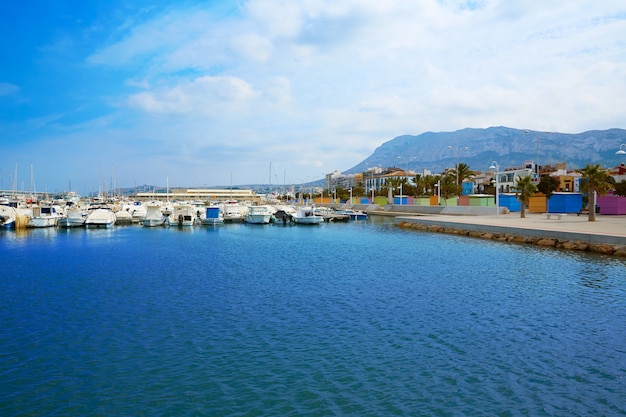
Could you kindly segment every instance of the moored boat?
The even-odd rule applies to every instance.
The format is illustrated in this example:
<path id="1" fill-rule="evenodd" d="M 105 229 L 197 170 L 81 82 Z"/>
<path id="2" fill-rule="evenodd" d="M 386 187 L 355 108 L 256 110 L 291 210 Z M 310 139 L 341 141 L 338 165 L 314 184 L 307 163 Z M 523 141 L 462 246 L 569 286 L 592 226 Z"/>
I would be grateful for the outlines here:
<path id="1" fill-rule="evenodd" d="M 143 226 L 148 227 L 152 227 L 161 226 L 165 223 L 165 218 L 161 210 L 161 206 L 157 205 L 147 205 L 146 208 L 146 213 L 141 221 Z"/>
<path id="2" fill-rule="evenodd" d="M 66 215 L 58 220 L 58 226 L 67 228 L 76 227 L 80 227 L 84 226 L 86 218 L 86 214 L 76 207 L 71 207 L 73 208 L 68 209 Z"/>
<path id="3" fill-rule="evenodd" d="M 312 207 L 300 207 L 292 216 L 292 221 L 297 224 L 314 225 L 321 224 L 325 219 L 321 216 L 317 215 Z"/>
<path id="4" fill-rule="evenodd" d="M 102 227 L 107 228 L 115 224 L 116 218 L 115 213 L 111 210 L 107 208 L 97 208 L 89 212 L 85 221 L 85 225 L 87 228 L 94 227 Z"/>
<path id="5" fill-rule="evenodd" d="M 223 224 L 224 220 L 219 206 L 209 206 L 205 208 L 205 214 L 201 218 L 201 224 L 206 225 L 214 225 Z"/>
<path id="6" fill-rule="evenodd" d="M 194 211 L 194 207 L 187 205 L 175 205 L 173 208 L 172 214 L 168 216 L 167 221 L 169 226 L 176 226 L 183 227 L 194 226 L 196 219 L 196 215 Z"/>
<path id="7" fill-rule="evenodd" d="M 364 212 L 359 210 L 347 209 L 341 209 L 336 211 L 339 214 L 344 214 L 349 216 L 350 220 L 366 220 L 367 218 L 367 213 Z"/>
<path id="8" fill-rule="evenodd" d="M 0 205 L 0 228 L 4 228 L 8 229 L 11 228 L 15 228 L 16 219 L 17 217 L 17 213 L 16 209 L 10 206 L 6 205 Z"/>
<path id="9" fill-rule="evenodd" d="M 57 225 L 58 220 L 62 217 L 62 213 L 59 206 L 53 205 L 46 205 L 42 206 L 36 206 L 32 208 L 32 216 L 28 222 L 26 227 L 33 228 L 53 227 Z"/>
<path id="10" fill-rule="evenodd" d="M 250 206 L 248 212 L 245 217 L 245 222 L 253 224 L 269 224 L 273 219 L 274 214 L 270 207 L 265 205 L 258 206 Z"/>
<path id="11" fill-rule="evenodd" d="M 242 222 L 245 218 L 245 213 L 248 209 L 237 202 L 237 201 L 232 200 L 226 201 L 223 205 L 223 216 L 224 222 Z"/>
<path id="12" fill-rule="evenodd" d="M 133 222 L 137 223 L 142 221 L 145 217 L 147 214 L 147 207 L 137 200 L 128 210 L 132 217 L 132 222 Z"/>

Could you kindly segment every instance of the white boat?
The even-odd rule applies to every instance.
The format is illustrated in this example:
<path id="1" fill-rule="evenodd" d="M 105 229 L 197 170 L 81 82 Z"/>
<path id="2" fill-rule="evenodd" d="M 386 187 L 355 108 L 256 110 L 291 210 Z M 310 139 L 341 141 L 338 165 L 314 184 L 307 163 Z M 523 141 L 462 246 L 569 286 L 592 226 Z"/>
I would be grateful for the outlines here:
<path id="1" fill-rule="evenodd" d="M 236 201 L 230 200 L 223 203 L 223 216 L 224 222 L 242 222 L 245 218 L 245 214 L 248 208 L 241 205 Z"/>
<path id="2" fill-rule="evenodd" d="M 146 208 L 146 215 L 143 217 L 142 222 L 143 226 L 150 227 L 162 226 L 165 222 L 165 218 L 162 213 L 161 206 L 157 205 L 148 205 Z"/>
<path id="3" fill-rule="evenodd" d="M 129 211 L 132 217 L 132 221 L 135 222 L 141 222 L 143 219 L 147 214 L 147 207 L 142 204 L 141 202 L 137 201 L 135 202 L 134 202 L 132 206 L 131 205 L 128 211 Z"/>
<path id="4" fill-rule="evenodd" d="M 87 228 L 94 227 L 102 227 L 107 228 L 115 224 L 116 218 L 115 213 L 111 210 L 107 208 L 96 208 L 89 212 L 85 221 L 85 225 Z"/>
<path id="5" fill-rule="evenodd" d="M 206 207 L 204 216 L 201 217 L 201 224 L 206 225 L 214 225 L 223 224 L 224 220 L 219 206 L 209 206 Z"/>
<path id="6" fill-rule="evenodd" d="M 58 220 L 58 226 L 61 227 L 71 228 L 72 227 L 80 227 L 84 226 L 86 218 L 86 214 L 76 207 L 71 207 L 73 208 L 68 209 L 66 215 Z"/>
<path id="7" fill-rule="evenodd" d="M 351 209 L 341 209 L 336 211 L 339 214 L 344 214 L 349 216 L 351 221 L 352 220 L 366 220 L 367 218 L 367 213 L 364 212 L 359 210 L 359 211 Z"/>
<path id="8" fill-rule="evenodd" d="M 247 213 L 245 217 L 245 222 L 253 224 L 269 224 L 273 219 L 273 211 L 270 206 L 264 205 L 260 205 L 258 206 L 250 206 Z"/>
<path id="9" fill-rule="evenodd" d="M 0 205 L 0 228 L 4 228 L 7 229 L 11 228 L 15 228 L 15 225 L 17 216 L 17 212 L 15 208 L 7 205 Z"/>
<path id="10" fill-rule="evenodd" d="M 118 224 L 132 224 L 133 222 L 133 217 L 131 213 L 127 210 L 123 209 L 118 211 L 114 211 L 116 220 L 115 223 Z"/>
<path id="11" fill-rule="evenodd" d="M 188 205 L 174 205 L 172 213 L 167 217 L 168 225 L 173 226 L 186 227 L 194 225 L 196 220 L 195 207 Z"/>
<path id="12" fill-rule="evenodd" d="M 317 215 L 312 207 L 300 207 L 292 216 L 292 221 L 297 224 L 301 224 L 314 225 L 321 224 L 325 219 L 321 216 Z"/>
<path id="13" fill-rule="evenodd" d="M 28 222 L 27 227 L 31 228 L 35 228 L 52 227 L 56 226 L 59 219 L 63 216 L 60 207 L 55 205 L 48 205 L 44 206 L 36 206 L 32 208 L 32 216 Z"/>

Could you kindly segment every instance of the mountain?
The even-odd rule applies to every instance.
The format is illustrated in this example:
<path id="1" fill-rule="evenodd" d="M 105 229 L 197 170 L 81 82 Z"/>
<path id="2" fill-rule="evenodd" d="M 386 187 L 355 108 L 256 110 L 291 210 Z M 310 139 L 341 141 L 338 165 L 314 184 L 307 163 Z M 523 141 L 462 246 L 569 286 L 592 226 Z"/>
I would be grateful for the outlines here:
<path id="1" fill-rule="evenodd" d="M 418 172 L 427 169 L 434 173 L 440 173 L 447 167 L 454 167 L 457 160 L 461 163 L 466 163 L 474 171 L 485 171 L 495 160 L 501 168 L 522 166 L 526 161 L 534 161 L 542 165 L 552 165 L 558 162 L 566 162 L 568 170 L 582 168 L 588 163 L 599 163 L 604 167 L 612 167 L 626 161 L 626 156 L 614 154 L 626 140 L 626 130 L 622 129 L 595 130 L 574 134 L 522 130 L 505 127 L 492 127 L 484 129 L 468 128 L 452 132 L 427 132 L 416 136 L 408 135 L 399 136 L 382 144 L 371 156 L 345 172 L 346 174 L 362 172 L 373 166 L 407 168 Z"/>

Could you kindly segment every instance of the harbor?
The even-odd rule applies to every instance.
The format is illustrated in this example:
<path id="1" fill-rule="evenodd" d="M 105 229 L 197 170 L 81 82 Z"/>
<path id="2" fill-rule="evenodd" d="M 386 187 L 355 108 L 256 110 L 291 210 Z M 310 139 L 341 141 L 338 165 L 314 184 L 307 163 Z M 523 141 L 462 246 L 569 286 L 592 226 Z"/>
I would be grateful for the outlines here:
<path id="1" fill-rule="evenodd" d="M 49 202 L 37 204 L 24 201 L 18 204 L 0 204 L 0 224 L 6 229 L 15 228 L 19 229 L 45 227 L 110 227 L 114 225 L 173 226 L 213 226 L 225 223 L 240 222 L 255 224 L 319 224 L 323 222 L 343 222 L 367 219 L 367 215 L 393 217 L 396 225 L 402 228 L 467 236 L 471 237 L 581 251 L 587 251 L 626 258 L 626 215 L 596 215 L 596 221 L 588 221 L 588 214 L 582 213 L 528 213 L 525 218 L 500 207 L 496 215 L 493 207 L 431 206 L 413 206 L 393 204 L 307 204 L 295 202 L 284 204 L 279 201 L 248 200 L 241 202 L 224 198 L 221 202 L 187 200 L 183 201 L 155 200 L 143 202 L 136 198 L 132 200 L 98 201 L 75 200 Z"/>

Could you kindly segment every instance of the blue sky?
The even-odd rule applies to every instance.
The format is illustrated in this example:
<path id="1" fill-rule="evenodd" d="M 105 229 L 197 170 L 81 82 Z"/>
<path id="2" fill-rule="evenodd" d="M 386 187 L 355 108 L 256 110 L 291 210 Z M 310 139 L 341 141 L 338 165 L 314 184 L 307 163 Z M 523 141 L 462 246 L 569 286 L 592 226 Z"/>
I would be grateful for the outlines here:
<path id="1" fill-rule="evenodd" d="M 17 176 L 17 189 L 30 189 L 31 167 L 37 191 L 75 190 L 83 194 L 103 187 L 131 187 L 142 184 L 207 186 L 256 183 L 299 183 L 321 178 L 327 172 L 347 170 L 373 153 L 376 147 L 398 135 L 497 126 L 576 133 L 590 129 L 626 128 L 626 4 L 612 0 L 566 1 L 510 0 L 272 0 L 194 1 L 40 0 L 25 2 L 0 1 L 0 188 L 11 189 Z"/>

